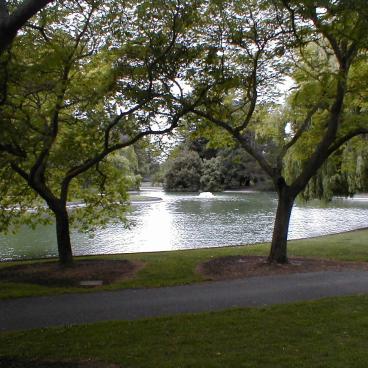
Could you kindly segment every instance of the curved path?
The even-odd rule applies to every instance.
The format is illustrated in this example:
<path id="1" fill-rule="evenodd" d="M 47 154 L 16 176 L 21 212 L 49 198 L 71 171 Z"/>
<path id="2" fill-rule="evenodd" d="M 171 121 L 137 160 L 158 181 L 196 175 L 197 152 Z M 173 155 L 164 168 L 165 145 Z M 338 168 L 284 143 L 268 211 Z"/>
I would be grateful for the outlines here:
<path id="1" fill-rule="evenodd" d="M 322 272 L 304 273 L 250 278 L 236 280 L 204 283 L 191 285 L 149 289 L 128 289 L 110 292 L 101 292 L 86 294 L 73 294 L 45 297 L 35 297 L 0 301 L 0 331 L 87 323 L 110 320 L 129 320 L 186 313 L 222 310 L 227 308 L 240 307 L 255 307 L 299 301 L 313 300 L 325 297 L 368 293 L 368 271 L 344 271 L 338 272 L 328 271 Z"/>

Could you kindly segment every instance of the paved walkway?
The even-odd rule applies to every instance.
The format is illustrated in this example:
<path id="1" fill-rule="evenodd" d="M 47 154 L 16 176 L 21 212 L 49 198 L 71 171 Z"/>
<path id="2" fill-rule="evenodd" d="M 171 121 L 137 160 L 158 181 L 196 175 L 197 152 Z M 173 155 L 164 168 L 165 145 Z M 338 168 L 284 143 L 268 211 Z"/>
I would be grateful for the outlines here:
<path id="1" fill-rule="evenodd" d="M 132 289 L 109 292 L 102 292 L 87 294 L 73 294 L 56 296 L 27 298 L 0 301 L 0 330 L 15 330 L 64 325 L 90 323 L 99 321 L 116 320 L 129 320 L 186 313 L 222 310 L 227 308 L 240 307 L 255 307 L 299 301 L 313 300 L 325 297 L 368 293 L 368 271 L 352 271 L 330 272 L 319 272 L 283 275 L 270 277 L 255 277 L 237 280 L 205 283 L 183 286 L 148 289 Z"/>

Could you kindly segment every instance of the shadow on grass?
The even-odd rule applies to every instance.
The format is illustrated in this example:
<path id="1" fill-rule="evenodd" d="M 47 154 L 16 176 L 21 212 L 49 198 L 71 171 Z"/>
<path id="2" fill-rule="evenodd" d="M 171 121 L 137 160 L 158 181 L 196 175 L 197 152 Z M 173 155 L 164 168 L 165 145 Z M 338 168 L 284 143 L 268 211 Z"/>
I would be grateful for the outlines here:
<path id="1" fill-rule="evenodd" d="M 119 368 L 119 366 L 114 364 L 110 364 L 106 363 L 93 361 L 79 362 L 59 362 L 31 360 L 26 360 L 17 358 L 7 357 L 0 357 L 0 368 Z"/>

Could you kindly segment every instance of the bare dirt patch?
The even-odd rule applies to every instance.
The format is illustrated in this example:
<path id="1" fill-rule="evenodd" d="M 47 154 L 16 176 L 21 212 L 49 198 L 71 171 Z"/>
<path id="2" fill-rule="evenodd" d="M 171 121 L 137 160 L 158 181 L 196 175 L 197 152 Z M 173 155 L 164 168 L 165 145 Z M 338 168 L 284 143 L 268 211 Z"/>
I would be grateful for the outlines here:
<path id="1" fill-rule="evenodd" d="M 25 283 L 29 283 L 47 286 L 64 286 L 83 287 L 79 283 L 87 281 L 88 287 L 97 287 L 101 285 L 109 284 L 115 281 L 132 277 L 137 271 L 143 267 L 143 263 L 137 262 L 131 262 L 127 260 L 83 260 L 75 262 L 72 266 L 64 267 L 55 262 L 34 263 L 1 268 L 0 271 L 0 279 L 3 281 Z"/>
<path id="2" fill-rule="evenodd" d="M 232 279 L 257 276 L 267 276 L 294 273 L 299 273 L 323 271 L 362 270 L 368 270 L 368 263 L 360 262 L 345 262 L 319 259 L 303 258 L 290 258 L 288 264 L 271 264 L 267 262 L 267 258 L 262 256 L 226 256 L 212 259 L 200 264 L 197 268 L 198 272 L 208 279 L 213 280 L 217 280 Z"/>

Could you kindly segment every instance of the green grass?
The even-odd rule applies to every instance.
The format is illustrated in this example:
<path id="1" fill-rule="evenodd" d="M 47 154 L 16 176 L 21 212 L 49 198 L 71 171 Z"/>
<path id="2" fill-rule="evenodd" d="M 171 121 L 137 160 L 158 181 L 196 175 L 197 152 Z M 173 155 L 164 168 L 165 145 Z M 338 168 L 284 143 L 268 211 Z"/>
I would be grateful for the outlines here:
<path id="1" fill-rule="evenodd" d="M 348 261 L 361 261 L 365 262 L 368 261 L 368 229 L 363 229 L 339 234 L 326 236 L 295 241 L 291 241 L 289 244 L 289 254 L 297 256 L 314 257 Z"/>
<path id="2" fill-rule="evenodd" d="M 26 362 L 31 360 L 56 361 L 85 361 L 90 359 L 105 362 L 118 364 L 125 368 L 139 367 L 224 368 L 252 367 L 273 368 L 315 368 L 319 367 L 338 368 L 366 368 L 368 360 L 368 296 L 354 296 L 356 297 L 333 298 L 313 302 L 274 306 L 260 309 L 240 309 L 221 312 L 134 321 L 107 322 L 80 326 L 44 329 L 13 333 L 0 333 L 0 357 Z M 27 367 L 34 366 L 29 363 Z"/>
<path id="3" fill-rule="evenodd" d="M 16 332 L 0 332 L 0 367 L 11 366 L 9 362 L 15 362 L 14 367 L 37 367 L 40 361 L 52 362 L 63 361 L 74 362 L 92 360 L 118 364 L 122 367 L 154 367 L 209 368 L 213 367 L 312 368 L 366 368 L 368 359 L 368 295 L 325 299 L 320 301 L 276 306 L 257 309 L 244 309 L 134 321 L 106 322 L 89 325 Z M 147 262 L 145 266 L 133 280 L 117 283 L 104 289 L 127 287 L 163 286 L 197 282 L 203 279 L 194 271 L 197 264 L 212 257 L 241 254 L 268 254 L 268 245 L 260 244 L 251 246 L 168 252 L 106 256 L 106 258 L 123 258 Z M 368 261 L 368 229 L 341 234 L 289 242 L 289 256 L 303 256 L 356 261 Z M 70 288 L 52 288 L 6 283 L 0 283 L 0 295 L 4 297 L 16 297 L 28 295 L 44 295 L 76 291 Z M 11 264 L 0 264 L 4 267 Z"/>
<path id="4" fill-rule="evenodd" d="M 147 253 L 125 254 L 99 257 L 98 258 L 140 260 L 147 264 L 133 279 L 119 282 L 99 288 L 98 290 L 112 290 L 121 288 L 142 287 L 159 287 L 193 283 L 205 280 L 195 271 L 197 265 L 201 262 L 208 260 L 212 257 L 219 257 L 229 255 L 267 255 L 269 250 L 269 244 L 258 244 L 246 246 L 230 247 L 179 251 Z M 324 258 L 352 261 L 368 261 L 368 229 L 303 240 L 289 241 L 289 256 L 298 256 Z M 39 286 L 26 284 L 6 283 L 0 281 L 0 299 L 40 295 L 50 295 L 71 292 L 92 292 L 94 289 L 67 288 Z M 0 263 L 0 267 L 5 267 L 20 263 L 16 262 L 9 263 Z M 77 257 L 76 260 L 84 259 L 88 257 Z"/>

